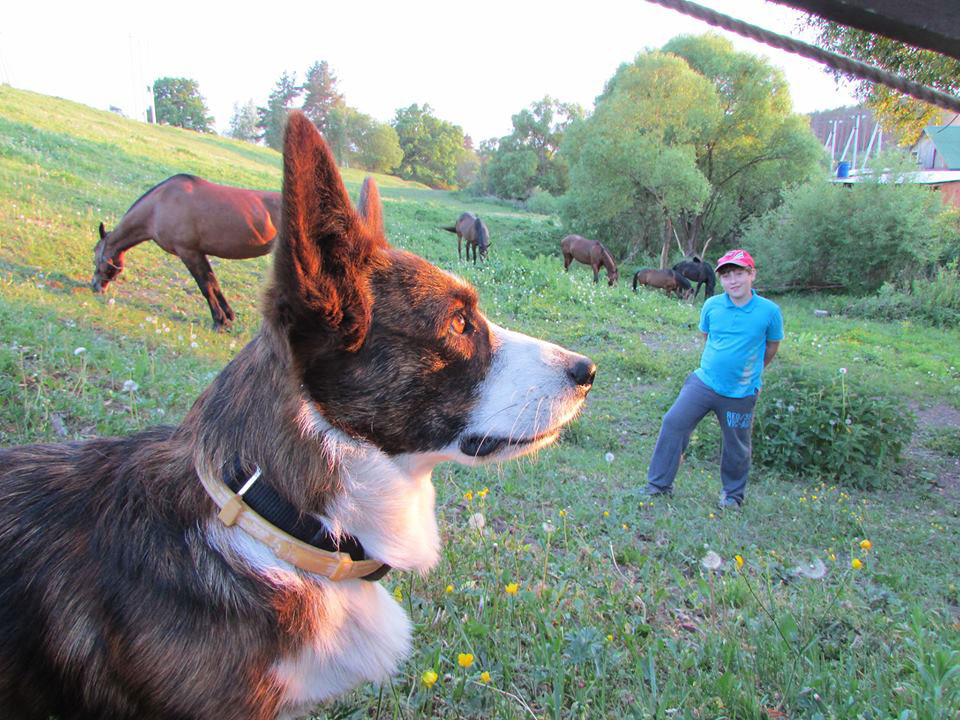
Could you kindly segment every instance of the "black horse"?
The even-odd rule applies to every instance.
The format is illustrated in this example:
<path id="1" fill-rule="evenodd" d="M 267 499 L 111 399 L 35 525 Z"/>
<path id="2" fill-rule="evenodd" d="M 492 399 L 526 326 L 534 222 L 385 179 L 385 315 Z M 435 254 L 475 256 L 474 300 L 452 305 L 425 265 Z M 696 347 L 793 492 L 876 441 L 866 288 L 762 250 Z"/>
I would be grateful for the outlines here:
<path id="1" fill-rule="evenodd" d="M 698 283 L 694 295 L 694 299 L 699 292 L 702 285 L 705 285 L 705 298 L 713 295 L 715 290 L 716 278 L 713 267 L 708 263 L 703 262 L 699 257 L 694 256 L 692 260 L 685 260 L 673 266 L 673 269 L 691 281 Z"/>

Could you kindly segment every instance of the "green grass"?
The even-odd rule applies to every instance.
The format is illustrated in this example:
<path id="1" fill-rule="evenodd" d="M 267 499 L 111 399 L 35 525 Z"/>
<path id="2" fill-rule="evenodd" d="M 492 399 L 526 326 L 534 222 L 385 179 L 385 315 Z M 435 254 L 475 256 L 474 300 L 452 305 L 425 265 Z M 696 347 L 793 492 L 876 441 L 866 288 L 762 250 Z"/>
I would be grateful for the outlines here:
<path id="1" fill-rule="evenodd" d="M 402 599 L 416 625 L 415 652 L 391 683 L 381 688 L 362 687 L 318 714 L 336 717 L 622 718 L 956 718 L 960 710 L 959 498 L 942 494 L 908 465 L 890 478 L 892 490 L 868 493 L 803 481 L 775 471 L 754 474 L 743 511 L 722 513 L 713 507 L 719 488 L 716 464 L 692 455 L 679 471 L 674 501 L 648 503 L 638 496 L 662 414 L 699 356 L 698 305 L 668 300 L 661 294 L 593 284 L 590 269 L 577 264 L 564 274 L 558 246 L 563 233 L 556 220 L 380 177 L 389 239 L 474 282 L 489 316 L 503 325 L 549 339 L 594 357 L 601 369 L 586 410 L 557 445 L 521 462 L 481 468 L 441 465 L 434 474 L 445 551 L 440 566 L 426 578 L 392 572 L 383 582 Z M 216 272 L 238 318 L 231 334 L 212 333 L 206 304 L 182 264 L 150 243 L 130 251 L 124 273 L 103 298 L 88 291 L 97 222 L 111 226 L 144 189 L 179 171 L 228 183 L 270 189 L 280 186 L 280 155 L 265 149 L 169 128 L 142 125 L 68 102 L 0 86 L 0 445 L 78 439 L 178 421 L 211 378 L 257 330 L 259 297 L 270 259 L 217 263 Z M 938 404 L 960 409 L 960 332 L 915 323 L 856 320 L 837 314 L 850 299 L 781 297 L 788 332 L 771 374 L 784 364 L 848 369 L 847 382 L 875 385 L 915 408 Z M 489 263 L 478 266 L 457 261 L 454 236 L 441 229 L 467 208 L 484 216 L 493 237 Z M 927 435 L 926 451 L 956 454 L 956 435 L 948 428 Z M 810 580 L 794 570 L 822 560 L 825 577 Z M 700 564 L 709 549 L 723 559 L 716 571 Z M 362 174 L 345 170 L 346 185 L 356 194 Z M 439 676 L 429 689 L 420 680 L 429 669 Z M 470 525 L 477 512 L 486 518 L 482 532 Z M 473 665 L 459 667 L 460 653 L 473 654 Z M 814 317 L 813 309 L 834 310 L 829 318 Z"/>

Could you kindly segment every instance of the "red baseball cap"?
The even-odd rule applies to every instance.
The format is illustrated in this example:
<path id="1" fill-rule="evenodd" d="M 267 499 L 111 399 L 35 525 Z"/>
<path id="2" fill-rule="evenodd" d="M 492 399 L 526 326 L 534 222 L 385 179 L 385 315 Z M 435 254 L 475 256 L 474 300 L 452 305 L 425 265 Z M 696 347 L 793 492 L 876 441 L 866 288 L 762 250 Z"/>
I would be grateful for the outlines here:
<path id="1" fill-rule="evenodd" d="M 716 263 L 715 269 L 718 270 L 724 265 L 731 264 L 746 268 L 755 269 L 755 264 L 753 258 L 746 250 L 740 249 L 734 249 L 725 253 Z"/>

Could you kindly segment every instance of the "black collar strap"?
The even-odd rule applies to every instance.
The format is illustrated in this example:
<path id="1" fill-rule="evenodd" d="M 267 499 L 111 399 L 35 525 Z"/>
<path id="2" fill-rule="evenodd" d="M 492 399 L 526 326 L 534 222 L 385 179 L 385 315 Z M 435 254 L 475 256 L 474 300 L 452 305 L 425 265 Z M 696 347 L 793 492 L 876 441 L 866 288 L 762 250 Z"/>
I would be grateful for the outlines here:
<path id="1" fill-rule="evenodd" d="M 234 492 L 239 493 L 244 485 L 248 486 L 242 493 L 242 502 L 262 518 L 281 531 L 315 548 L 329 552 L 347 554 L 352 561 L 369 560 L 360 541 L 349 535 L 342 536 L 337 542 L 323 523 L 312 516 L 299 511 L 276 491 L 261 474 L 253 483 L 247 481 L 255 474 L 245 470 L 238 457 L 232 469 L 226 469 L 223 478 L 224 484 Z M 381 567 L 361 578 L 370 581 L 380 580 L 391 568 L 383 563 Z"/>

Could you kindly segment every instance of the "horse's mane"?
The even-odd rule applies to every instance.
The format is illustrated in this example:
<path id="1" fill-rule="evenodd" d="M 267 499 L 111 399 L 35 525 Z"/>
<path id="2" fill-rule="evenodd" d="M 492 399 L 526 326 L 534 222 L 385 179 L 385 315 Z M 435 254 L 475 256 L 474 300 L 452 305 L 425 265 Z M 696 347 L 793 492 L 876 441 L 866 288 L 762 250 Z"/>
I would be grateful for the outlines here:
<path id="1" fill-rule="evenodd" d="M 474 229 L 477 241 L 481 249 L 486 249 L 489 245 L 489 232 L 482 220 L 477 215 L 474 224 Z"/>
<path id="2" fill-rule="evenodd" d="M 606 248 L 603 244 L 597 241 L 597 243 L 601 249 L 603 257 L 610 262 L 611 266 L 615 268 L 618 267 L 612 255 Z"/>
<path id="3" fill-rule="evenodd" d="M 183 180 L 196 181 L 201 179 L 190 174 L 182 173 L 178 173 L 164 180 L 145 191 L 130 207 L 127 212 L 137 206 L 145 198 L 162 186 L 174 180 Z"/>

